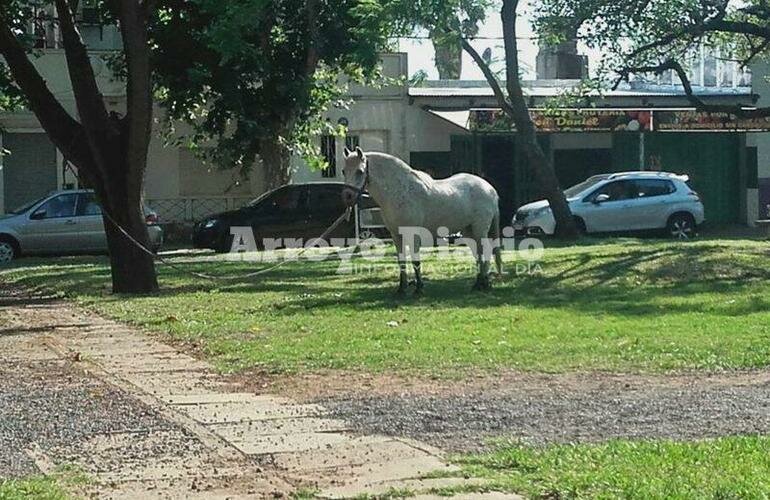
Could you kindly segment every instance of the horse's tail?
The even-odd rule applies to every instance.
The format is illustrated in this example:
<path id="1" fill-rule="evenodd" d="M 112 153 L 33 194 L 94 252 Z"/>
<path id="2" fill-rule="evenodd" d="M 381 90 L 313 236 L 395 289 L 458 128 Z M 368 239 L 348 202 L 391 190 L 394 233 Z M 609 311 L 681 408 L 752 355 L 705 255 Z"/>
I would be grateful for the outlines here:
<path id="1" fill-rule="evenodd" d="M 502 242 L 500 226 L 500 214 L 499 210 L 495 210 L 495 212 L 489 232 L 489 237 L 497 243 L 493 246 L 493 251 L 497 273 L 501 277 L 503 273 L 501 251 L 502 247 Z"/>

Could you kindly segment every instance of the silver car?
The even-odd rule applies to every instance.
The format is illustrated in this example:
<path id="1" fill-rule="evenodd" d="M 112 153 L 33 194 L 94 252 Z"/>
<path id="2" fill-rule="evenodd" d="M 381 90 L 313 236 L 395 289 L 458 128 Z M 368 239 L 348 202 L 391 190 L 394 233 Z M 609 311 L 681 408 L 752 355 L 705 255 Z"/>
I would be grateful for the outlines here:
<path id="1" fill-rule="evenodd" d="M 60 254 L 96 252 L 103 252 L 107 250 L 107 242 L 103 222 L 101 209 L 92 190 L 69 190 L 55 192 L 0 217 L 0 263 L 6 263 L 21 255 Z M 163 230 L 157 223 L 157 216 L 151 211 L 145 208 L 151 247 L 155 251 L 159 250 L 163 241 Z"/>
<path id="2" fill-rule="evenodd" d="M 664 172 L 625 172 L 592 176 L 584 182 L 563 191 L 580 231 L 588 233 L 636 231 L 665 229 L 672 238 L 687 239 L 695 236 L 697 227 L 705 221 L 704 208 L 698 195 L 688 184 L 688 176 Z M 513 218 L 513 227 L 517 233 L 531 235 L 545 234 L 550 235 L 554 233 L 556 224 L 547 199 L 520 206 Z"/>

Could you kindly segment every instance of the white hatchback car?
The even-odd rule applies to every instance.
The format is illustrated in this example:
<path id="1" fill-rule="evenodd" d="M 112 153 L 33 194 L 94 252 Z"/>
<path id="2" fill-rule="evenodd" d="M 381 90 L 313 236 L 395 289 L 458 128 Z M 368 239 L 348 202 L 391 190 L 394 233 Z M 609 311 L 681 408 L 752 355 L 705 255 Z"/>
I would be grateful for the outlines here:
<path id="1" fill-rule="evenodd" d="M 678 239 L 688 239 L 695 236 L 697 227 L 705 221 L 704 208 L 697 193 L 687 184 L 688 176 L 662 172 L 647 172 L 641 171 L 596 175 L 564 191 L 566 198 L 580 231 L 588 233 L 619 232 L 651 230 L 666 230 L 671 237 Z M 540 200 L 520 207 L 513 218 L 513 226 L 517 233 L 532 235 L 553 235 L 556 224 L 547 200 Z"/>
<path id="2" fill-rule="evenodd" d="M 107 242 L 100 207 L 93 192 L 89 190 L 68 190 L 55 192 L 0 217 L 0 263 L 7 263 L 22 254 L 62 254 L 107 251 Z M 151 247 L 155 252 L 163 245 L 163 230 L 158 224 L 157 215 L 145 206 L 145 214 Z"/>

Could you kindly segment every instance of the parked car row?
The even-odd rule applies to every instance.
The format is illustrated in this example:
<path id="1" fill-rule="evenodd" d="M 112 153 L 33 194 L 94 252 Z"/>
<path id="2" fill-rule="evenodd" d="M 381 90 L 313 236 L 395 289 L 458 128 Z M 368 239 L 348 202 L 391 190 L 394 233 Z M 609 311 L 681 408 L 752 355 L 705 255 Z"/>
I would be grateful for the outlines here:
<path id="1" fill-rule="evenodd" d="M 580 231 L 587 233 L 605 233 L 656 230 L 665 230 L 671 238 L 686 239 L 695 236 L 697 227 L 705 221 L 704 208 L 698 194 L 689 186 L 687 176 L 664 172 L 625 172 L 594 176 L 564 191 L 565 196 Z M 311 240 L 319 236 L 346 209 L 341 196 L 345 184 L 329 182 L 286 185 L 266 193 L 240 209 L 210 215 L 193 226 L 193 247 L 225 252 L 232 246 L 231 227 L 251 227 L 258 245 L 266 238 Z M 21 255 L 103 252 L 108 250 L 101 209 L 91 190 L 56 191 L 0 217 L 0 262 L 8 262 Z M 552 235 L 557 227 L 547 199 L 520 206 L 510 223 L 518 235 Z M 156 213 L 145 206 L 146 219 L 152 249 L 158 251 L 163 243 L 163 232 Z M 352 238 L 356 235 L 355 219 L 343 223 L 331 234 L 330 238 Z M 370 217 L 377 210 L 376 203 L 365 195 L 358 205 Z M 372 225 L 375 236 L 388 237 L 384 228 Z"/>

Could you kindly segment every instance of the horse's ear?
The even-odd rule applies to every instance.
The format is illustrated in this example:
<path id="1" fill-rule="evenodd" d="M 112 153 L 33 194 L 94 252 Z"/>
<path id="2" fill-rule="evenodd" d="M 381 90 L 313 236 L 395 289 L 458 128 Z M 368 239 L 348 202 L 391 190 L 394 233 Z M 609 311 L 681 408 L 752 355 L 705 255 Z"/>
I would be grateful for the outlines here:
<path id="1" fill-rule="evenodd" d="M 362 159 L 364 158 L 364 153 L 361 148 L 357 146 L 356 148 L 356 152 L 361 160 Z"/>
<path id="2" fill-rule="evenodd" d="M 348 148 L 347 145 L 344 149 L 343 154 L 345 159 L 346 159 L 353 153 Z"/>

